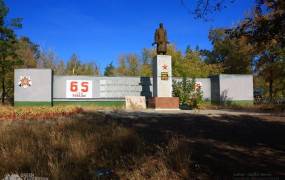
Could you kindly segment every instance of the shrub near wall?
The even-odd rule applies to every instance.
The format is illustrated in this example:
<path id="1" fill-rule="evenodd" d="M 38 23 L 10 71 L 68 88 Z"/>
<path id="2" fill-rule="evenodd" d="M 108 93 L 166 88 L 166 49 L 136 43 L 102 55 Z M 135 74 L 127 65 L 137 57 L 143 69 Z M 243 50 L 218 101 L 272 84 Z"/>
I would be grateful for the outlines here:
<path id="1" fill-rule="evenodd" d="M 173 87 L 173 96 L 178 97 L 179 97 L 180 104 L 180 108 L 183 109 L 192 109 L 199 108 L 200 105 L 203 101 L 203 93 L 200 85 L 196 83 L 195 79 L 187 80 L 186 76 L 185 78 L 184 76 L 181 82 L 179 82 L 174 80 Z"/>

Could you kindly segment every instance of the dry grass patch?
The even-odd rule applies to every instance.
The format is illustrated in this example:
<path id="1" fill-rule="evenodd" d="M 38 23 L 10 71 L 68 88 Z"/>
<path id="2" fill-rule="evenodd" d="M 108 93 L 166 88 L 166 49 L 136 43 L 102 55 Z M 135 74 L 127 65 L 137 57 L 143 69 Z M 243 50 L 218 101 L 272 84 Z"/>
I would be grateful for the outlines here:
<path id="1" fill-rule="evenodd" d="M 34 119 L 37 120 L 44 120 L 49 119 L 58 118 L 62 116 L 68 116 L 76 114 L 82 112 L 83 110 L 82 108 L 75 106 L 65 106 L 45 107 L 16 107 L 16 108 L 9 106 L 0 106 L 0 120 L 30 120 Z"/>
<path id="2" fill-rule="evenodd" d="M 155 144 L 133 127 L 127 126 L 119 120 L 112 117 L 104 113 L 94 111 L 91 107 L 82 109 L 74 106 L 50 107 L 29 107 L 17 108 L 5 107 L 0 109 L 2 121 L 0 121 L 0 179 L 9 174 L 32 173 L 40 177 L 47 177 L 51 179 L 94 179 L 98 178 L 98 169 L 110 169 L 114 172 L 109 174 L 107 178 L 136 179 L 184 179 L 190 176 L 191 159 L 187 142 L 185 138 L 176 136 L 171 137 L 166 144 Z M 114 113 L 120 112 L 120 109 L 113 109 Z"/>
<path id="3" fill-rule="evenodd" d="M 115 123 L 104 121 L 103 117 L 93 117 L 93 120 L 80 119 L 80 114 L 78 117 L 70 118 L 62 118 L 50 121 L 36 121 L 32 120 L 12 121 L 4 121 L 0 122 L 0 178 L 9 173 L 35 173 L 37 176 L 48 177 L 52 179 L 90 179 L 90 177 L 96 177 L 96 169 L 104 167 L 115 169 L 125 168 L 131 166 L 134 162 L 135 157 L 143 152 L 142 144 L 135 131 L 121 126 Z"/>
<path id="4" fill-rule="evenodd" d="M 96 113 L 83 112 L 69 117 L 43 121 L 27 120 L 0 121 L 0 178 L 3 178 L 6 174 L 19 173 L 33 173 L 37 176 L 53 179 L 94 179 L 98 178 L 97 169 L 108 168 L 114 171 L 110 176 L 115 179 L 119 177 L 122 179 L 181 179 L 189 176 L 188 172 L 190 165 L 189 152 L 179 149 L 183 147 L 184 139 L 178 138 L 171 139 L 168 144 L 162 146 L 154 144 L 150 144 L 140 135 L 133 128 L 124 126 L 117 121 L 110 119 L 102 113 Z"/>

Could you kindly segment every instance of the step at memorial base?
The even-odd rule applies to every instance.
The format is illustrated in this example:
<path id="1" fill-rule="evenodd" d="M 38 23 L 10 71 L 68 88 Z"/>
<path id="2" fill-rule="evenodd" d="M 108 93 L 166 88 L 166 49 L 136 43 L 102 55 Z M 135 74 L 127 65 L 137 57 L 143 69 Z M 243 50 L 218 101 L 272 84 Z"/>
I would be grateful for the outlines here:
<path id="1" fill-rule="evenodd" d="M 149 98 L 148 101 L 148 108 L 159 109 L 174 110 L 178 110 L 179 108 L 179 98 L 177 97 L 152 97 L 154 98 Z"/>

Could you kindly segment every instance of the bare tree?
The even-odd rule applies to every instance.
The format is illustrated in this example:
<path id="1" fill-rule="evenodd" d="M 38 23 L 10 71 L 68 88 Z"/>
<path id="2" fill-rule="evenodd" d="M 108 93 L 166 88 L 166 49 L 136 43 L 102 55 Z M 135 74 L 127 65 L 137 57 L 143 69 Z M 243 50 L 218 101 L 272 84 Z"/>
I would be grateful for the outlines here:
<path id="1" fill-rule="evenodd" d="M 237 0 L 196 0 L 196 2 L 194 8 L 191 8 L 190 4 L 189 6 L 189 0 L 180 0 L 181 5 L 186 9 L 189 14 L 194 15 L 194 17 L 198 19 L 209 20 L 209 15 L 214 13 L 216 12 L 220 12 L 222 9 L 227 8 L 228 5 L 233 3 Z"/>

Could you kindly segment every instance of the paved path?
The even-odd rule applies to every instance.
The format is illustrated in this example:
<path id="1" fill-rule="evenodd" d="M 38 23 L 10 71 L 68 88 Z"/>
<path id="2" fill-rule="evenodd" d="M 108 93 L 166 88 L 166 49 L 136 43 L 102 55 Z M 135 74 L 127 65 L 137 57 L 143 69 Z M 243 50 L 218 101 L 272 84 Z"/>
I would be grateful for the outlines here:
<path id="1" fill-rule="evenodd" d="M 285 113 L 277 113 L 259 112 L 255 112 L 243 110 L 222 109 L 216 110 L 160 110 L 149 109 L 145 110 L 121 110 L 123 111 L 102 110 L 102 112 L 117 113 L 128 113 L 155 114 L 189 114 L 206 115 L 211 116 L 230 115 L 240 115 L 259 116 L 276 116 L 285 117 Z"/>
<path id="2" fill-rule="evenodd" d="M 241 116 L 239 117 L 246 116 L 250 116 L 263 119 L 265 121 L 272 121 L 278 122 L 285 123 L 285 114 L 283 113 L 273 113 L 253 112 L 249 112 L 242 110 L 221 109 L 217 110 L 171 110 L 159 110 L 159 111 L 151 109 L 147 109 L 147 110 L 140 111 L 124 110 L 115 111 L 111 110 L 102 110 L 103 114 L 108 114 L 114 117 L 121 118 L 128 118 L 132 119 L 143 118 L 154 118 L 163 116 L 164 117 L 172 117 L 176 115 L 181 118 L 185 118 L 197 115 L 211 117 L 233 116 Z"/>

